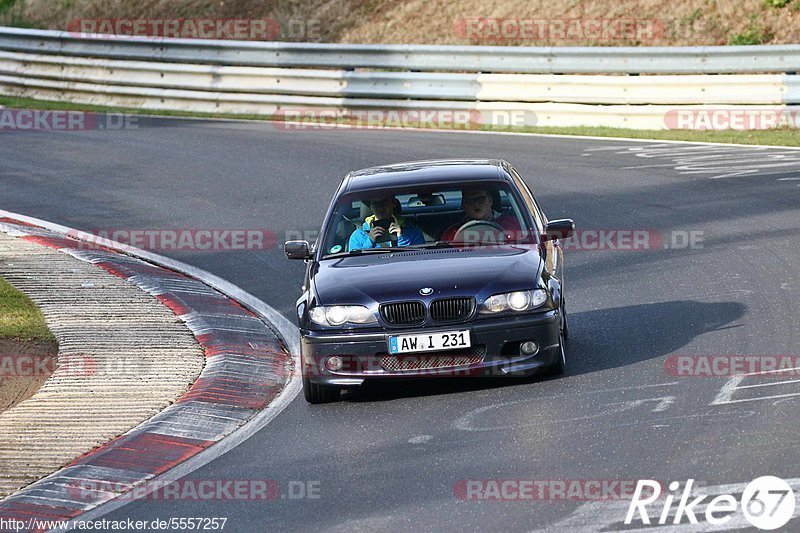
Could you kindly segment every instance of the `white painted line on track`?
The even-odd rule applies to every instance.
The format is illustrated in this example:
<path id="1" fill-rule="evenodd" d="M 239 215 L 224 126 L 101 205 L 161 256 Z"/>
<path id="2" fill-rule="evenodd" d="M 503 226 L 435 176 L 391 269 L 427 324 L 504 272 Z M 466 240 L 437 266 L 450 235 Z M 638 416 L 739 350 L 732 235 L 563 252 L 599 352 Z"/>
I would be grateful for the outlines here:
<path id="1" fill-rule="evenodd" d="M 719 401 L 715 400 L 711 405 L 721 405 L 730 404 L 751 402 L 769 400 L 782 399 L 800 396 L 800 393 L 788 393 L 786 394 L 774 395 L 743 399 L 733 400 Z"/>
<path id="2" fill-rule="evenodd" d="M 800 370 L 800 367 L 794 367 L 790 368 L 783 368 L 779 369 L 767 370 L 756 372 L 741 374 L 744 376 L 751 376 L 762 375 L 787 372 Z"/>
<path id="3" fill-rule="evenodd" d="M 737 387 L 737 389 L 745 389 L 762 387 L 769 386 L 774 386 L 786 384 L 796 383 L 800 382 L 800 379 L 793 379 L 795 380 L 790 380 L 766 383 L 750 385 L 746 385 Z"/>
<path id="4" fill-rule="evenodd" d="M 784 148 L 777 149 L 760 146 L 708 146 L 704 145 L 680 146 L 653 141 L 649 146 L 603 146 L 586 148 L 584 151 L 591 154 L 605 152 L 646 159 L 646 164 L 621 166 L 625 170 L 638 170 L 656 168 L 671 168 L 682 175 L 705 175 L 712 179 L 716 179 L 796 173 L 800 170 L 800 154 L 795 150 Z M 659 163 L 658 160 L 667 160 L 669 163 Z"/>
<path id="5" fill-rule="evenodd" d="M 734 376 L 725 383 L 716 397 L 711 403 L 710 405 L 723 405 L 729 402 L 739 383 L 744 380 L 744 376 Z"/>
<path id="6" fill-rule="evenodd" d="M 276 310 L 254 296 L 226 280 L 206 271 L 173 259 L 139 249 L 64 226 L 32 217 L 0 209 L 0 217 L 7 217 L 39 226 L 49 230 L 98 245 L 108 247 L 170 269 L 186 274 L 203 282 L 243 304 L 261 316 L 278 331 L 294 359 L 295 369 L 299 368 L 300 341 L 298 329 Z M 293 372 L 291 378 L 277 398 L 267 407 L 230 435 L 217 443 L 175 467 L 151 480 L 149 487 L 155 488 L 179 479 L 218 458 L 247 440 L 267 425 L 290 404 L 301 390 L 300 372 Z M 81 521 L 96 520 L 136 500 L 128 498 L 116 498 L 79 516 Z"/>
<path id="7" fill-rule="evenodd" d="M 720 405 L 782 399 L 800 396 L 800 392 L 764 396 L 760 396 L 748 398 L 732 399 L 735 392 L 740 390 L 753 389 L 758 389 L 770 386 L 776 386 L 795 383 L 800 383 L 800 379 L 787 380 L 749 385 L 739 385 L 748 377 L 780 373 L 796 371 L 800 370 L 800 367 L 793 367 L 742 374 L 731 377 L 720 390 L 716 398 L 710 405 Z"/>
<path id="8" fill-rule="evenodd" d="M 753 147 L 776 148 L 800 151 L 800 147 L 793 146 L 727 143 L 702 141 L 691 141 L 645 138 L 635 138 L 607 136 L 575 135 L 542 133 L 465 130 L 439 129 L 429 128 L 389 127 L 369 128 L 369 132 L 379 130 L 397 131 L 463 134 L 519 136 L 567 139 L 605 140 L 640 143 L 647 143 L 658 142 L 662 143 L 733 147 Z M 285 124 L 285 121 L 230 118 L 180 116 L 149 114 L 138 114 L 135 116 L 167 120 L 173 120 L 240 123 L 249 124 Z M 351 129 L 356 130 L 364 128 L 359 126 L 343 125 L 337 125 L 335 129 Z M 330 123 L 304 122 L 310 126 L 321 126 L 330 127 Z"/>
<path id="9" fill-rule="evenodd" d="M 554 394 L 517 400 L 484 406 L 473 410 L 455 420 L 452 424 L 453 429 L 464 431 L 495 431 L 503 429 L 510 429 L 510 426 L 476 427 L 474 422 L 475 418 L 491 410 L 529 402 L 539 402 L 545 400 L 563 397 L 573 397 L 614 392 L 632 391 L 676 385 L 681 382 L 675 381 L 663 383 L 611 388 L 580 392 Z M 598 413 L 575 418 L 549 421 L 549 423 L 564 423 L 573 421 L 593 419 L 629 410 L 639 406 L 646 402 L 658 402 L 653 412 L 659 412 L 667 410 L 674 402 L 675 396 L 662 396 L 658 397 L 628 400 L 602 406 L 610 409 Z"/>

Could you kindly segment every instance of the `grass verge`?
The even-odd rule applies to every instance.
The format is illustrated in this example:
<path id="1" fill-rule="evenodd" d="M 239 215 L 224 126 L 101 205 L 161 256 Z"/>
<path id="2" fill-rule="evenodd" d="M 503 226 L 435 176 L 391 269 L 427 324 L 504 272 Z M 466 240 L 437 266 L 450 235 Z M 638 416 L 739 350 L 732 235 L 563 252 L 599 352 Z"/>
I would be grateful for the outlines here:
<path id="1" fill-rule="evenodd" d="M 9 284 L 5 279 L 0 278 L 0 339 L 7 339 L 19 341 L 32 341 L 55 342 L 55 338 L 48 328 L 40 311 L 29 298 Z"/>
<path id="2" fill-rule="evenodd" d="M 600 127 L 484 127 L 474 129 L 486 131 L 533 133 L 545 134 L 627 138 L 700 142 L 710 142 L 752 145 L 800 146 L 800 136 L 797 129 L 787 127 L 767 130 L 754 130 L 748 131 L 732 130 L 710 131 L 674 130 L 642 130 Z M 157 116 L 255 120 L 268 121 L 272 119 L 271 115 L 215 113 L 201 113 L 177 111 L 151 110 L 136 108 L 123 108 L 64 102 L 39 100 L 6 96 L 0 96 L 0 106 L 11 108 L 54 110 L 72 110 L 127 114 L 152 115 Z"/>
<path id="3" fill-rule="evenodd" d="M 33 396 L 50 376 L 50 365 L 45 365 L 46 370 L 41 370 L 38 364 L 31 361 L 41 361 L 56 360 L 58 351 L 58 345 L 55 338 L 46 325 L 42 314 L 28 297 L 0 277 L 0 413 Z"/>

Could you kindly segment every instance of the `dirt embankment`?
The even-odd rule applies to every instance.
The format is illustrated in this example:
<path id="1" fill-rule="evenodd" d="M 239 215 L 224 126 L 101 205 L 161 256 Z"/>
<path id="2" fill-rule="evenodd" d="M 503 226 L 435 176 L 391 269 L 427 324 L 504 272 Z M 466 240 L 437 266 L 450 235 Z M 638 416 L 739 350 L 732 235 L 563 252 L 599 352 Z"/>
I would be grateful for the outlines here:
<path id="1" fill-rule="evenodd" d="M 145 20 L 154 21 L 184 19 L 218 20 L 223 19 L 269 19 L 270 26 L 258 26 L 254 39 L 356 43 L 484 44 L 491 45 L 578 45 L 601 46 L 623 45 L 662 46 L 800 43 L 800 0 L 687 1 L 683 0 L 591 0 L 556 3 L 543 1 L 503 0 L 488 2 L 481 0 L 267 0 L 75 0 L 60 2 L 49 0 L 0 0 L 0 24 L 71 30 L 79 20 Z M 196 28 L 190 25 L 179 30 L 191 37 Z M 216 28 L 222 38 L 230 33 L 230 28 Z"/>
<path id="2" fill-rule="evenodd" d="M 0 339 L 0 412 L 9 408 L 32 396 L 43 384 L 55 369 L 57 365 L 58 344 L 53 341 L 32 340 L 24 341 L 8 339 Z"/>

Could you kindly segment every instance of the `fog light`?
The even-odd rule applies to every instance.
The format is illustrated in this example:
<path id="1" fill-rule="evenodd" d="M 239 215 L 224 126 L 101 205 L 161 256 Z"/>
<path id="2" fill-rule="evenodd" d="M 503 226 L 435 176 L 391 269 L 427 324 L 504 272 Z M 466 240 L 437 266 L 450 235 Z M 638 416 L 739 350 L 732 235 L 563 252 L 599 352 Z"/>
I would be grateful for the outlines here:
<path id="1" fill-rule="evenodd" d="M 536 343 L 532 341 L 526 341 L 521 344 L 520 350 L 523 355 L 530 355 L 534 354 L 538 351 L 538 347 Z"/>
<path id="2" fill-rule="evenodd" d="M 332 371 L 338 371 L 342 369 L 343 365 L 343 359 L 339 356 L 332 356 L 326 358 L 325 362 L 325 366 L 327 370 Z"/>

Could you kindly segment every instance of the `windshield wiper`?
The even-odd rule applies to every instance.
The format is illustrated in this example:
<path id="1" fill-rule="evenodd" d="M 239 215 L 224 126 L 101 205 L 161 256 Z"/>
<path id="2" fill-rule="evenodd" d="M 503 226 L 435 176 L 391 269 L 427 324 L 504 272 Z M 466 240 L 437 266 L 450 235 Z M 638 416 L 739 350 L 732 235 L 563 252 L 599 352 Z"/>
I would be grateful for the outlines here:
<path id="1" fill-rule="evenodd" d="M 451 243 L 444 241 L 437 241 L 437 242 L 420 245 L 399 246 L 391 247 L 382 247 L 358 249 L 345 252 L 336 253 L 323 256 L 323 259 L 333 258 L 375 253 L 389 253 L 420 250 L 435 248 L 446 248 L 451 247 Z"/>
<path id="2" fill-rule="evenodd" d="M 447 248 L 452 246 L 451 242 L 447 241 L 435 241 L 437 242 L 428 243 L 420 245 L 412 245 L 399 248 L 394 249 L 402 249 L 419 250 L 435 248 Z"/>
<path id="3" fill-rule="evenodd" d="M 524 239 L 499 242 L 495 241 L 439 241 L 418 245 L 356 249 L 346 252 L 341 252 L 324 256 L 323 259 L 343 257 L 366 254 L 379 253 L 389 253 L 430 249 L 472 246 L 491 246 L 523 244 L 538 244 L 534 242 L 528 242 Z"/>
<path id="4" fill-rule="evenodd" d="M 376 253 L 390 253 L 404 249 L 397 246 L 397 248 L 371 248 L 359 249 L 343 252 L 336 253 L 323 256 L 323 259 L 360 255 Z"/>
<path id="5" fill-rule="evenodd" d="M 457 246 L 461 247 L 468 246 L 474 246 L 478 247 L 483 246 L 503 246 L 527 244 L 532 245 L 539 244 L 528 239 L 511 239 L 513 240 L 495 241 L 450 241 L 445 244 L 452 246 Z"/>

